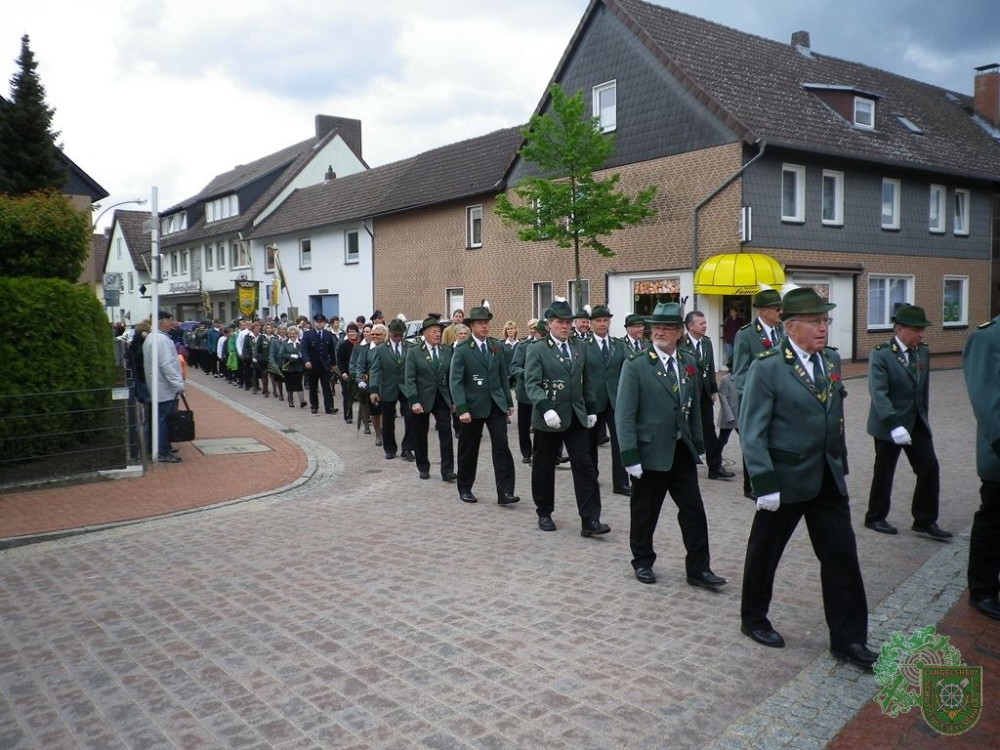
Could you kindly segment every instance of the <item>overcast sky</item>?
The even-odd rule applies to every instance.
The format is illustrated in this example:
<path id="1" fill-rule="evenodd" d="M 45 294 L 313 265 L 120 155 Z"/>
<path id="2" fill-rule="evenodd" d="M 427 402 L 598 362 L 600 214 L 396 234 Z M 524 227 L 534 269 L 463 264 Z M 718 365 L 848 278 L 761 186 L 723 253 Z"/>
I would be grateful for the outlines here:
<path id="1" fill-rule="evenodd" d="M 445 144 L 527 122 L 588 3 L 582 0 L 93 0 L 5 0 L 0 20 L 0 72 L 5 96 L 19 56 L 21 35 L 27 32 L 65 153 L 111 194 L 102 205 L 147 195 L 157 184 L 161 210 L 197 192 L 217 174 L 310 137 L 317 112 L 362 120 L 364 159 L 373 168 Z M 1000 8 L 995 0 L 850 0 L 673 0 L 660 4 L 785 43 L 795 29 L 809 30 L 814 51 L 861 62 L 971 95 L 975 66 L 1000 61 Z"/>

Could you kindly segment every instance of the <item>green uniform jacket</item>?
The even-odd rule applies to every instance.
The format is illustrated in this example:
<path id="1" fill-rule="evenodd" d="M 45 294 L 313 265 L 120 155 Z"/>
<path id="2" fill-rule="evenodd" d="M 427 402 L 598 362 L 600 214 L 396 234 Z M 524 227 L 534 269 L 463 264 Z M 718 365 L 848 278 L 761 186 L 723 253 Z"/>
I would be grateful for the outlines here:
<path id="1" fill-rule="evenodd" d="M 281 345 L 276 355 L 277 361 L 281 363 L 282 369 L 288 372 L 304 372 L 303 350 L 300 339 L 294 343 L 289 340 L 285 340 Z M 292 359 L 292 354 L 297 354 L 298 358 Z"/>
<path id="2" fill-rule="evenodd" d="M 608 346 L 609 354 L 606 361 L 597 340 L 592 336 L 586 340 L 585 350 L 590 389 L 593 395 L 595 413 L 605 412 L 609 404 L 614 408 L 617 400 L 618 385 L 622 367 L 628 356 L 624 343 L 619 339 L 608 337 Z"/>
<path id="3" fill-rule="evenodd" d="M 505 412 L 513 407 L 505 355 L 500 351 L 501 343 L 494 338 L 487 338 L 488 356 L 484 356 L 476 344 L 474 337 L 470 336 L 453 348 L 449 378 L 451 393 L 457 416 L 469 412 L 475 420 L 488 418 L 494 403 Z"/>
<path id="4" fill-rule="evenodd" d="M 891 432 L 893 428 L 904 427 L 912 434 L 918 417 L 930 429 L 928 414 L 929 392 L 929 349 L 924 343 L 917 348 L 917 364 L 912 369 L 894 337 L 891 341 L 880 344 L 871 352 L 869 362 L 869 387 L 871 402 L 867 426 L 868 434 L 879 440 L 892 441 Z"/>
<path id="5" fill-rule="evenodd" d="M 1000 324 L 1000 316 L 974 330 L 967 340 L 963 355 L 963 368 L 967 389 L 977 423 L 977 474 L 982 479 L 1000 483 Z"/>
<path id="6" fill-rule="evenodd" d="M 588 341 L 570 336 L 566 343 L 569 351 L 569 359 L 564 358 L 550 335 L 529 345 L 525 357 L 524 377 L 526 394 L 534 406 L 532 413 L 532 425 L 536 431 L 551 432 L 564 432 L 570 427 L 574 413 L 582 425 L 587 426 L 587 415 L 597 413 L 594 401 L 589 389 L 590 370 L 586 365 L 586 348 L 590 345 Z M 562 423 L 558 429 L 551 428 L 544 421 L 544 413 L 550 409 L 556 411 Z"/>
<path id="7" fill-rule="evenodd" d="M 405 373 L 405 364 L 407 357 L 408 347 L 400 343 L 401 356 L 397 357 L 390 341 L 385 341 L 373 349 L 369 356 L 369 381 L 368 394 L 379 394 L 380 399 L 393 401 L 398 399 L 402 391 Z"/>
<path id="8" fill-rule="evenodd" d="M 367 374 L 367 356 L 371 347 L 370 343 L 366 345 L 362 340 L 357 343 L 352 350 L 351 357 L 349 364 L 349 374 L 356 382 L 360 382 Z"/>
<path id="9" fill-rule="evenodd" d="M 717 394 L 719 389 L 716 379 L 716 366 L 712 341 L 707 335 L 702 337 L 700 341 L 700 358 L 692 340 L 686 332 L 680 343 L 693 353 L 698 363 L 699 376 L 704 394 L 710 398 L 713 394 Z"/>
<path id="10" fill-rule="evenodd" d="M 758 356 L 750 368 L 739 416 L 741 446 L 754 493 L 759 496 L 780 491 L 782 504 L 811 500 L 819 494 L 824 474 L 824 464 L 828 465 L 841 493 L 847 495 L 846 481 L 847 465 L 843 403 L 846 392 L 840 379 L 841 365 L 839 354 L 833 348 L 826 348 L 822 354 L 827 382 L 825 393 L 819 392 L 787 341 L 783 341 L 780 346 Z"/>
<path id="11" fill-rule="evenodd" d="M 510 367 L 510 376 L 516 380 L 515 392 L 516 400 L 520 403 L 529 405 L 532 403 L 526 392 L 524 378 L 524 368 L 526 355 L 527 351 L 531 344 L 535 343 L 535 340 L 527 340 L 522 342 L 515 348 Z"/>
<path id="12" fill-rule="evenodd" d="M 700 383 L 694 354 L 682 348 L 675 349 L 680 375 L 676 393 L 672 390 L 663 364 L 654 347 L 632 354 L 622 367 L 615 410 L 615 420 L 623 465 L 630 466 L 640 464 L 644 471 L 668 471 L 672 468 L 678 444 L 682 442 L 690 451 L 696 463 L 700 463 L 699 456 L 705 452 L 700 409 L 698 403 Z"/>
<path id="13" fill-rule="evenodd" d="M 769 350 L 772 346 L 770 340 L 766 335 L 762 324 L 759 318 L 755 318 L 753 322 L 746 325 L 739 329 L 734 341 L 733 366 L 734 383 L 738 398 L 742 398 L 749 369 L 756 356 L 761 353 Z M 775 328 L 779 343 L 784 336 L 783 326 L 779 323 Z"/>
<path id="14" fill-rule="evenodd" d="M 405 359 L 405 368 L 403 392 L 411 404 L 419 403 L 426 414 L 431 412 L 438 392 L 450 408 L 452 403 L 449 385 L 449 368 L 453 352 L 453 347 L 438 345 L 439 362 L 437 366 L 434 365 L 430 349 L 422 339 L 409 350 Z"/>

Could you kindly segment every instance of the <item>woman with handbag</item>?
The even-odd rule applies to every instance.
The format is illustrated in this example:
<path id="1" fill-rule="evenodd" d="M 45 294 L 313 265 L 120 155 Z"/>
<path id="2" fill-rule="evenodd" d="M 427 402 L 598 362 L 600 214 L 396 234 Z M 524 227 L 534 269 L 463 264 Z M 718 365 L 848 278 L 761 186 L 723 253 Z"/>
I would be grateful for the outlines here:
<path id="1" fill-rule="evenodd" d="M 300 407 L 304 409 L 307 404 L 304 396 L 303 385 L 304 362 L 302 358 L 302 352 L 300 338 L 300 330 L 298 326 L 292 325 L 287 328 L 288 339 L 280 346 L 281 371 L 284 375 L 288 398 L 288 404 L 290 408 L 294 408 L 295 392 L 299 394 Z"/>

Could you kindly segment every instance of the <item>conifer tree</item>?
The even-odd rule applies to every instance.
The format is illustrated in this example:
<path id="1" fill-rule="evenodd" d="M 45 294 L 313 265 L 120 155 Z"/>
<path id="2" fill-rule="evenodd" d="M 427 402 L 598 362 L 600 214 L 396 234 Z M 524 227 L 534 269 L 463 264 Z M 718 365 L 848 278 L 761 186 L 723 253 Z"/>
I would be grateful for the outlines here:
<path id="1" fill-rule="evenodd" d="M 9 102 L 0 99 L 0 192 L 15 196 L 42 190 L 60 190 L 66 182 L 66 171 L 60 160 L 56 139 L 59 134 L 51 130 L 54 111 L 45 103 L 45 90 L 37 74 L 37 63 L 31 50 L 28 34 L 21 38 L 21 53 L 17 61 L 19 70 L 12 76 Z"/>

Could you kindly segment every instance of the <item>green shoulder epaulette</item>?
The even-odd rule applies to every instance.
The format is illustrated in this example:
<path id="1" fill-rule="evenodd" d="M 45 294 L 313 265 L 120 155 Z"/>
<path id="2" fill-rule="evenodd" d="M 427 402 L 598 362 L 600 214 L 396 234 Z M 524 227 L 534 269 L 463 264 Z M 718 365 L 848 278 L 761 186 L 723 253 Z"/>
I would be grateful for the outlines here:
<path id="1" fill-rule="evenodd" d="M 886 341 L 888 342 L 883 342 L 879 344 L 875 347 L 875 350 L 881 350 L 887 348 L 891 346 L 891 342 Z"/>
<path id="2" fill-rule="evenodd" d="M 978 326 L 979 329 L 983 329 L 993 325 L 997 321 L 995 320 L 990 320 Z"/>
<path id="3" fill-rule="evenodd" d="M 825 348 L 830 350 L 837 351 L 838 351 L 838 347 L 834 346 L 828 344 Z"/>
<path id="4" fill-rule="evenodd" d="M 645 354 L 645 350 L 638 351 L 634 351 L 628 356 L 628 360 L 632 360 L 642 356 Z"/>
<path id="5" fill-rule="evenodd" d="M 751 323 L 744 324 L 746 325 L 741 326 L 739 330 L 743 330 L 751 326 Z"/>
<path id="6" fill-rule="evenodd" d="M 756 354 L 755 357 L 758 359 L 763 359 L 774 355 L 778 353 L 781 347 L 773 347 Z"/>

